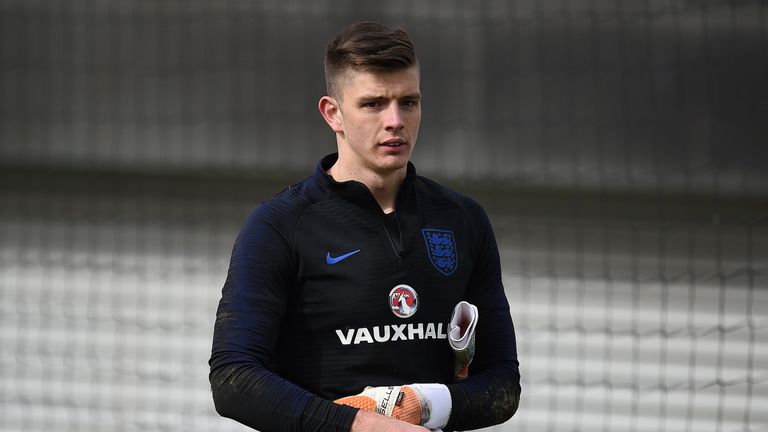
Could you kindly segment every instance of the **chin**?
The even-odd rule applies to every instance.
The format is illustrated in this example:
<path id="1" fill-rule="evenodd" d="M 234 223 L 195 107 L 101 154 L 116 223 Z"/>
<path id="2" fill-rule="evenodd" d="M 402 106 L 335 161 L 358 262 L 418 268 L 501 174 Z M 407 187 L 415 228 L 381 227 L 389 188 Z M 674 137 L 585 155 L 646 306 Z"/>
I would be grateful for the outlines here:
<path id="1" fill-rule="evenodd" d="M 379 169 L 386 171 L 395 171 L 406 168 L 409 161 L 409 157 L 401 157 L 395 158 L 389 157 L 385 159 L 385 160 L 378 164 Z"/>

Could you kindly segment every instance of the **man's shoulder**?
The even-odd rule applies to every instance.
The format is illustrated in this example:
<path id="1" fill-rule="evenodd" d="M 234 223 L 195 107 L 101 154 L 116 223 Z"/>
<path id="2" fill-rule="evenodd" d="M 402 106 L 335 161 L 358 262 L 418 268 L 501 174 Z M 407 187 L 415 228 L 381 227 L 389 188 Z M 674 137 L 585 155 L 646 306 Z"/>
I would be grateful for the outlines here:
<path id="1" fill-rule="evenodd" d="M 291 185 L 254 207 L 246 221 L 247 224 L 262 223 L 267 223 L 277 228 L 284 229 L 290 228 L 306 209 L 321 200 L 325 195 L 323 189 L 314 180 L 311 176 L 301 181 Z"/>
<path id="2" fill-rule="evenodd" d="M 418 187 L 421 193 L 436 202 L 443 202 L 456 207 L 469 216 L 473 217 L 486 214 L 481 204 L 471 197 L 454 189 L 427 177 L 418 176 Z"/>

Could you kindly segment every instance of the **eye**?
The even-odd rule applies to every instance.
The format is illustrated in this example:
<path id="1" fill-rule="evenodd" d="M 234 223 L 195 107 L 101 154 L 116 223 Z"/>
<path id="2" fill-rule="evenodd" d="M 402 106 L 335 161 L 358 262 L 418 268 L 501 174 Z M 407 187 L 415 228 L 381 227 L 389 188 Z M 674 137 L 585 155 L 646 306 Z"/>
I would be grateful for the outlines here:
<path id="1" fill-rule="evenodd" d="M 409 99 L 402 102 L 402 104 L 404 107 L 411 108 L 418 106 L 418 101 Z"/>
<path id="2" fill-rule="evenodd" d="M 363 102 L 361 105 L 361 107 L 365 108 L 372 109 L 376 108 L 380 106 L 380 103 L 377 101 L 366 101 L 368 102 Z"/>

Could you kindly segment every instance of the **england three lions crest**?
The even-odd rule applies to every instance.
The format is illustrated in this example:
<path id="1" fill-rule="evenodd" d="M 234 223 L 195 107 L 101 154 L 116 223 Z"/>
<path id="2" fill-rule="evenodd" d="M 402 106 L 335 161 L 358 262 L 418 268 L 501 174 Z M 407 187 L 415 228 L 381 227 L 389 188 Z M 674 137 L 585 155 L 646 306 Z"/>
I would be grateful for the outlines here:
<path id="1" fill-rule="evenodd" d="M 458 262 L 458 258 L 456 250 L 454 233 L 452 231 L 435 229 L 422 229 L 429 257 L 434 266 L 442 273 L 447 276 L 453 274 L 457 268 Z"/>

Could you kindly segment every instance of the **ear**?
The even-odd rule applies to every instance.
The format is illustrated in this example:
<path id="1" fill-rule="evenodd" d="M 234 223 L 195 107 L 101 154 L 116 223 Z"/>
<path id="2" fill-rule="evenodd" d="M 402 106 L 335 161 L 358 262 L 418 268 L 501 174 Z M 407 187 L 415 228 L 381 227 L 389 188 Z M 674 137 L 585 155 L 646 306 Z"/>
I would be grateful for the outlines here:
<path id="1" fill-rule="evenodd" d="M 330 96 L 323 96 L 320 100 L 318 104 L 319 111 L 326 122 L 335 133 L 343 133 L 343 118 L 338 101 Z"/>

